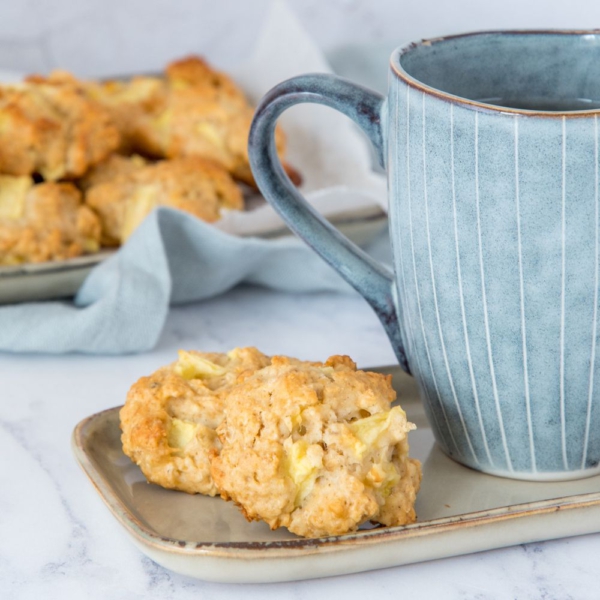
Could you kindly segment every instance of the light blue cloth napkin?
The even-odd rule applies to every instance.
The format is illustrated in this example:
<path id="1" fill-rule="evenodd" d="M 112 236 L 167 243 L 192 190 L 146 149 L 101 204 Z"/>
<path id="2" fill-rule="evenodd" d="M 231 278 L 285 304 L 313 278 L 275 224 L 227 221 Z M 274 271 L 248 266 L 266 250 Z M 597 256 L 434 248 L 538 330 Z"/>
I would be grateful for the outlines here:
<path id="1" fill-rule="evenodd" d="M 91 272 L 73 302 L 40 302 L 0 307 L 0 351 L 54 353 L 79 352 L 105 354 L 118 354 L 147 351 L 157 343 L 170 305 L 205 299 L 220 294 L 242 282 L 261 285 L 288 292 L 339 291 L 349 292 L 351 288 L 303 242 L 294 238 L 271 240 L 235 237 L 224 233 L 190 215 L 172 209 L 160 208 L 148 217 L 127 243 L 114 255 Z"/>

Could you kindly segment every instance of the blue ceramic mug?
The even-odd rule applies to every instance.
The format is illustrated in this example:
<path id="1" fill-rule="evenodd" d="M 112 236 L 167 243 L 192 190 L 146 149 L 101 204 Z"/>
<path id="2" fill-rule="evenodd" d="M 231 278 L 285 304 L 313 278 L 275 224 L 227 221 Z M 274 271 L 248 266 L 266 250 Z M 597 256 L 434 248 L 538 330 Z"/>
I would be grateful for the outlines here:
<path id="1" fill-rule="evenodd" d="M 259 188 L 291 227 L 367 299 L 383 323 L 402 367 L 415 376 L 437 441 L 448 455 L 467 466 L 495 475 L 542 481 L 583 477 L 600 473 L 600 373 L 597 360 L 599 252 L 599 176 L 598 115 L 600 111 L 600 32 L 480 32 L 411 44 L 392 53 L 387 98 L 331 75 L 306 75 L 287 80 L 269 92 L 257 110 L 250 136 L 250 161 Z M 322 103 L 348 115 L 368 134 L 388 175 L 390 231 L 394 260 L 394 274 L 379 266 L 320 217 L 291 184 L 277 158 L 273 137 L 276 119 L 287 107 L 306 102 Z"/>

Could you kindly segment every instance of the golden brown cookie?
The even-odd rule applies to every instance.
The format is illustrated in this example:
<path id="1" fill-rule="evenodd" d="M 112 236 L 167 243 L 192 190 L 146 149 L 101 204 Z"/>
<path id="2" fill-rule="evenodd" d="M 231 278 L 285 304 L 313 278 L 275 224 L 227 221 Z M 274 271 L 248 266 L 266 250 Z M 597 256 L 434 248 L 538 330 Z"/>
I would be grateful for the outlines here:
<path id="1" fill-rule="evenodd" d="M 269 364 L 269 358 L 254 348 L 237 348 L 226 354 L 180 351 L 179 361 L 171 365 L 160 369 L 148 377 L 141 378 L 129 391 L 126 402 L 120 413 L 123 450 L 140 468 L 149 481 L 165 487 L 192 493 L 215 495 L 217 490 L 210 474 L 209 454 L 220 446 L 215 430 L 222 420 L 225 393 L 237 380 Z"/>
<path id="2" fill-rule="evenodd" d="M 101 104 L 110 114 L 120 133 L 120 140 L 119 153 L 126 154 L 141 152 L 150 156 L 163 157 L 159 149 L 146 148 L 144 132 L 150 127 L 158 114 L 165 109 L 167 98 L 167 88 L 164 80 L 157 77 L 136 76 L 128 80 L 111 80 L 103 82 L 89 81 L 84 83 L 86 94 L 93 100 Z"/>
<path id="3" fill-rule="evenodd" d="M 20 176 L 0 175 L 0 264 L 7 265 L 71 258 L 87 252 L 93 252 L 99 250 L 100 226 L 98 218 L 90 209 L 82 204 L 80 191 L 71 183 L 43 183 L 35 185 L 30 176 Z"/>
<path id="4" fill-rule="evenodd" d="M 226 171 L 217 165 L 196 157 L 189 157 L 144 164 L 136 158 L 114 157 L 91 172 L 85 180 L 88 186 L 84 201 L 99 214 L 102 225 L 102 244 L 107 245 L 117 245 L 125 242 L 132 233 L 152 210 L 160 205 L 185 211 L 207 222 L 220 220 L 223 209 L 242 210 L 243 198 L 241 191 Z"/>
<path id="5" fill-rule="evenodd" d="M 282 526 L 299 535 L 310 537 L 342 534 L 356 529 L 368 519 L 387 525 L 401 525 L 415 521 L 414 505 L 421 478 L 420 463 L 408 457 L 407 433 L 414 428 L 400 407 L 390 407 L 396 395 L 391 385 L 391 376 L 355 370 L 355 364 L 347 357 L 336 356 L 323 363 L 309 363 L 283 357 L 273 357 L 271 365 L 254 373 L 229 390 L 225 407 L 225 418 L 216 430 L 223 448 L 218 452 L 213 450 L 211 473 L 222 497 L 234 501 L 249 520 L 265 520 L 272 529 Z"/>
<path id="6" fill-rule="evenodd" d="M 196 156 L 213 161 L 229 171 L 238 180 L 255 185 L 249 165 L 247 150 L 248 137 L 253 111 L 239 88 L 223 73 L 212 69 L 202 58 L 191 56 L 168 65 L 164 77 L 136 77 L 129 81 L 110 81 L 102 84 L 90 83 L 87 89 L 90 96 L 103 104 L 111 113 L 122 134 L 122 153 L 136 152 L 154 158 L 170 158 L 184 156 Z M 279 127 L 276 131 L 276 145 L 280 156 L 285 155 L 285 137 Z M 288 166 L 288 172 L 295 183 L 299 183 L 299 174 Z"/>
<path id="7" fill-rule="evenodd" d="M 82 89 L 78 87 L 75 79 L 64 73 L 57 73 L 51 78 L 30 77 L 21 85 L 0 86 L 0 173 L 15 175 L 27 175 L 38 174 L 49 181 L 79 177 L 91 166 L 99 162 L 119 146 L 119 133 L 112 121 L 109 112 L 99 104 L 89 99 Z"/>
<path id="8" fill-rule="evenodd" d="M 105 159 L 93 167 L 81 178 L 77 180 L 77 186 L 85 192 L 94 186 L 112 181 L 122 176 L 128 176 L 149 163 L 144 158 L 138 155 L 125 156 L 120 154 L 111 154 Z"/>
<path id="9" fill-rule="evenodd" d="M 217 99 L 230 108 L 237 106 L 247 106 L 247 101 L 244 94 L 229 76 L 214 69 L 201 57 L 191 55 L 168 64 L 165 70 L 165 77 L 171 87 L 179 89 L 193 88 L 202 92 L 205 96 Z"/>

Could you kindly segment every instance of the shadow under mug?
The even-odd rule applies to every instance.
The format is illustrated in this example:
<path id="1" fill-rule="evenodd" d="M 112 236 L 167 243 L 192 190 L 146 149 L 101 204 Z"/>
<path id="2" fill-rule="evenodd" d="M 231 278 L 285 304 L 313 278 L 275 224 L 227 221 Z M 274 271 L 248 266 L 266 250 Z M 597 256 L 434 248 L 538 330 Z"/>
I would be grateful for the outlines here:
<path id="1" fill-rule="evenodd" d="M 411 44 L 392 53 L 387 98 L 330 74 L 303 75 L 281 83 L 266 95 L 256 112 L 249 139 L 250 162 L 258 187 L 295 233 L 299 235 L 365 297 L 380 318 L 402 367 L 415 376 L 436 439 L 444 452 L 464 465 L 495 475 L 541 481 L 571 479 L 600 473 L 600 386 L 597 355 L 598 320 L 599 194 L 598 117 L 600 105 L 600 32 L 521 31 L 466 34 Z M 389 214 L 394 274 L 377 264 L 314 211 L 289 181 L 278 159 L 273 137 L 277 116 L 294 104 L 308 102 L 323 104 L 345 113 L 367 133 L 388 176 Z"/>

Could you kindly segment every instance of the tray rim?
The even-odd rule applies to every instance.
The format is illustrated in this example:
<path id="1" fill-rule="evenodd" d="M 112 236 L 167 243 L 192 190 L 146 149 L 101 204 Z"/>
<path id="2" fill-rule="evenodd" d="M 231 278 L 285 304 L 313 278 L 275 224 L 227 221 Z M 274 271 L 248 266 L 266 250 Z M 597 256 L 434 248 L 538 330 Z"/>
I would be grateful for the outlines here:
<path id="1" fill-rule="evenodd" d="M 93 269 L 117 254 L 120 248 L 103 248 L 98 252 L 63 260 L 0 266 L 0 305 L 5 305 L 25 302 L 53 300 L 70 298 L 75 296 L 86 278 Z M 341 211 L 328 216 L 330 222 L 352 240 L 360 245 L 370 241 L 387 227 L 387 214 L 380 206 L 371 206 L 351 211 Z M 293 233 L 283 225 L 256 233 L 245 232 L 234 234 L 222 231 L 224 235 L 245 238 L 257 238 L 269 241 L 294 237 Z"/>
<path id="2" fill-rule="evenodd" d="M 121 409 L 117 406 L 88 416 L 77 424 L 72 434 L 72 446 L 76 460 L 110 511 L 136 541 L 156 551 L 191 557 L 198 556 L 250 560 L 285 558 L 300 556 L 337 553 L 352 550 L 359 546 L 371 546 L 485 526 L 527 517 L 539 516 L 596 506 L 600 508 L 600 492 L 593 492 L 511 505 L 394 527 L 383 527 L 337 536 L 270 541 L 226 542 L 189 542 L 159 535 L 131 513 L 85 451 L 84 433 L 100 419 Z M 549 535 L 539 539 L 540 541 L 565 537 L 549 531 Z M 389 370 L 399 368 L 395 365 Z"/>
<path id="3" fill-rule="evenodd" d="M 0 283 L 3 278 L 24 277 L 43 274 L 51 274 L 56 271 L 61 272 L 72 270 L 86 269 L 95 267 L 101 262 L 111 257 L 117 252 L 118 248 L 102 248 L 100 251 L 67 259 L 52 261 L 23 263 L 18 265 L 6 265 L 0 266 Z"/>
<path id="4" fill-rule="evenodd" d="M 87 269 L 94 267 L 117 253 L 122 246 L 116 247 L 103 247 L 97 252 L 89 253 L 67 259 L 46 261 L 37 263 L 31 262 L 14 265 L 0 265 L 0 283 L 3 278 L 25 277 L 33 275 L 50 274 L 56 271 L 61 272 L 72 270 Z M 341 227 L 359 224 L 367 224 L 387 221 L 387 214 L 381 207 L 372 206 L 353 211 L 342 211 L 327 216 L 328 220 L 336 227 Z M 223 232 L 227 235 L 244 238 L 255 237 L 268 240 L 288 236 L 293 237 L 293 233 L 283 224 L 279 226 L 256 234 L 235 234 Z"/>

